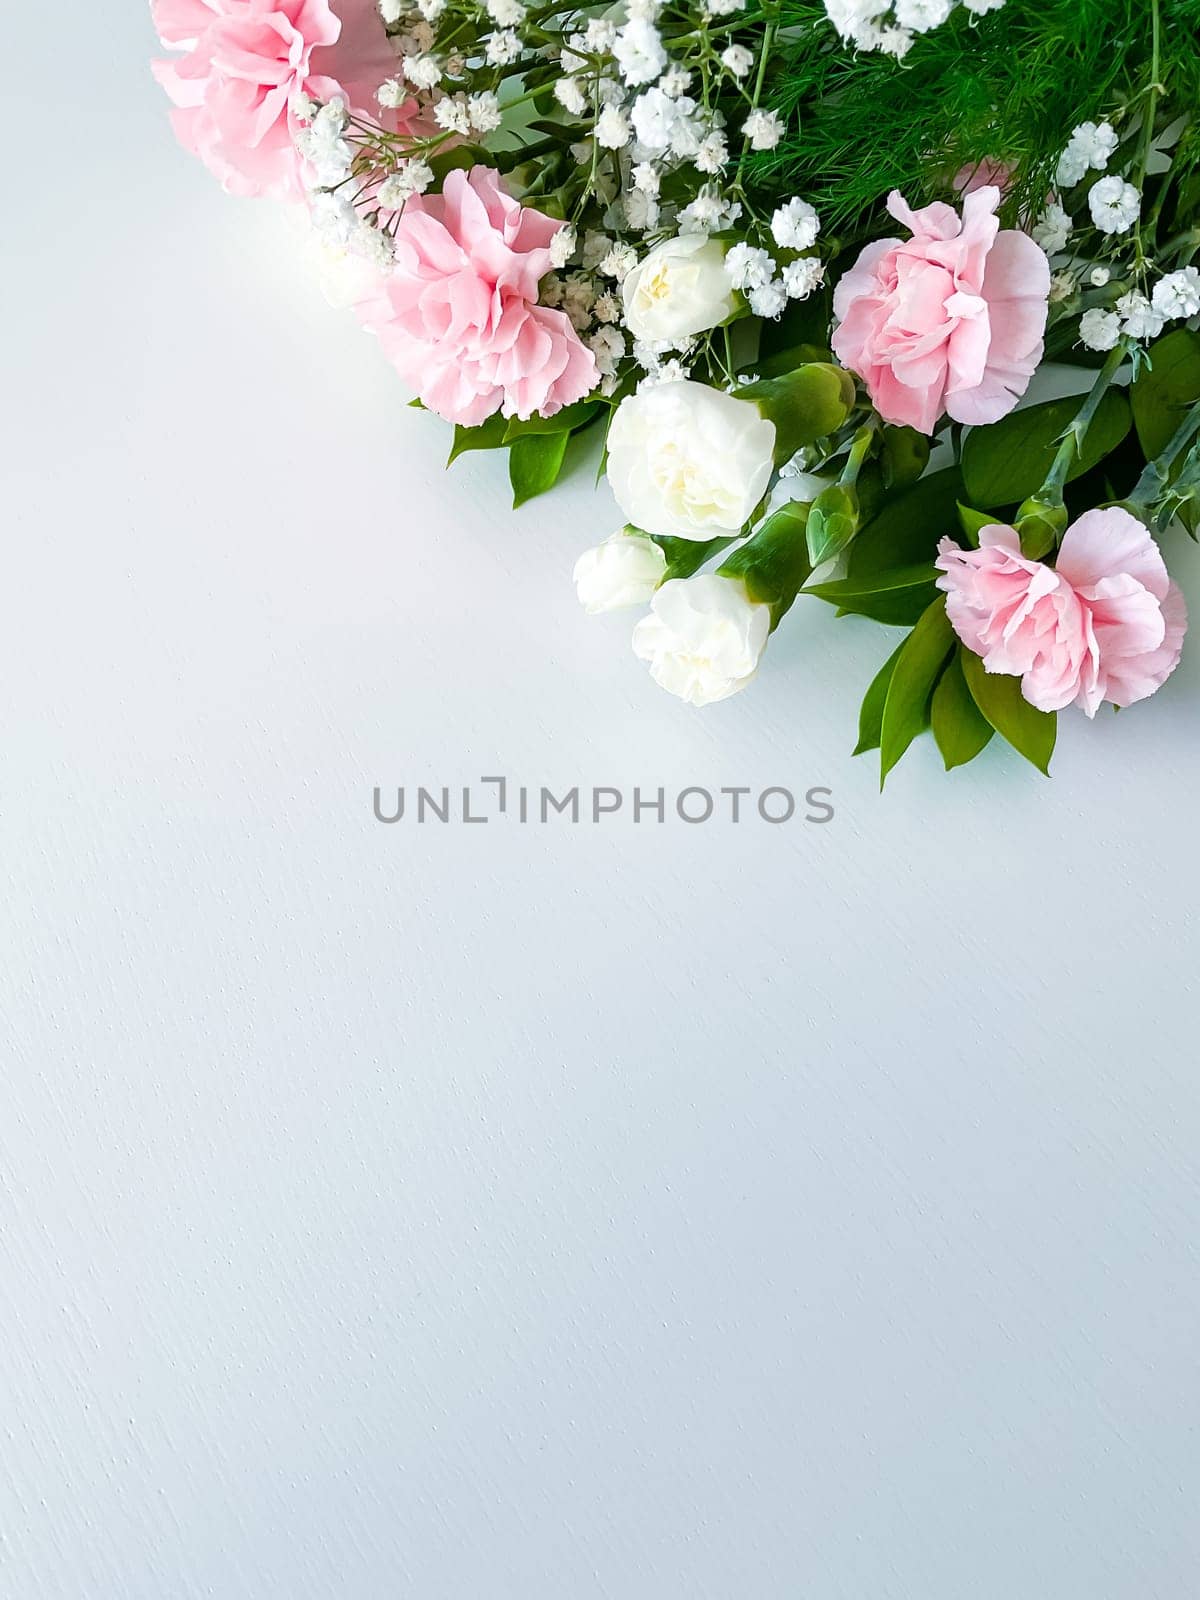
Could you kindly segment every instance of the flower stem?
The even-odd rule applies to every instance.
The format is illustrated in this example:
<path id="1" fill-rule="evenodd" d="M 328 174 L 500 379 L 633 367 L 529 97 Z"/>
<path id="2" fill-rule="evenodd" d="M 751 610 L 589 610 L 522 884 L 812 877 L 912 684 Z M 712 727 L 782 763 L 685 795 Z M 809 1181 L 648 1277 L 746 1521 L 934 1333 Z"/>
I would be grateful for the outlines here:
<path id="1" fill-rule="evenodd" d="M 1176 461 L 1200 432 L 1200 403 L 1190 409 L 1161 453 L 1146 465 L 1128 499 L 1128 503 L 1144 510 L 1152 506 L 1160 497 L 1169 484 L 1171 471 Z"/>
<path id="2" fill-rule="evenodd" d="M 1084 445 L 1087 433 L 1103 398 L 1128 354 L 1126 342 L 1123 338 L 1106 358 L 1082 407 L 1062 439 L 1043 485 L 1036 498 L 1046 505 L 1061 506 L 1063 502 L 1063 486 Z"/>

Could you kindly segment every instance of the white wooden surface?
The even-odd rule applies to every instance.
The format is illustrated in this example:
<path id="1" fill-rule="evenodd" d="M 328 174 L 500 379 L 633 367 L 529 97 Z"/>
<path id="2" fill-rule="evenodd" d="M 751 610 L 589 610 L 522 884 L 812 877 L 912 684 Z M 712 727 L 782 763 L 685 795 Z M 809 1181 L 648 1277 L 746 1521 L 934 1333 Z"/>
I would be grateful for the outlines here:
<path id="1" fill-rule="evenodd" d="M 878 799 L 872 769 L 849 758 L 857 700 L 891 637 L 813 605 L 779 636 L 751 694 L 697 714 L 662 696 L 627 650 L 627 618 L 584 619 L 568 584 L 574 555 L 614 522 L 582 468 L 562 493 L 512 518 L 496 462 L 475 456 L 443 476 L 440 425 L 408 409 L 374 345 L 277 254 L 290 232 L 278 213 L 227 200 L 173 145 L 145 64 L 152 38 L 139 8 L 81 7 L 8 19 L 10 187 L 3 226 L 3 575 L 0 628 L 3 1095 L 0 1120 L 0 1593 L 12 1600 L 711 1600 L 1181 1600 L 1199 1563 L 1196 941 L 1199 648 L 1153 704 L 1093 726 L 1068 717 L 1050 784 L 998 751 L 949 782 L 922 747 Z M 373 784 L 462 783 L 495 771 L 527 783 L 829 785 L 838 813 L 829 826 L 379 827 L 370 814 Z M 1186 551 L 1179 570 L 1200 608 L 1200 563 Z"/>

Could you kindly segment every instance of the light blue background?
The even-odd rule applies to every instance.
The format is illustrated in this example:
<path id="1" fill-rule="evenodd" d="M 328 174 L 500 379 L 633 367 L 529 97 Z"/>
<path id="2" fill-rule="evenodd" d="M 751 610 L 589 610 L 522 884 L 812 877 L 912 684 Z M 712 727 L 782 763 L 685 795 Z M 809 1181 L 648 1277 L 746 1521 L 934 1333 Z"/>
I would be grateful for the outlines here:
<path id="1" fill-rule="evenodd" d="M 318 297 L 281 212 L 229 200 L 170 140 L 141 9 L 72 5 L 7 19 L 9 188 L 2 227 L 4 560 L 0 605 L 2 1011 L 6 1036 L 0 1145 L 0 1594 L 27 1600 L 1182 1600 L 1200 1569 L 1196 1048 L 1200 647 L 1153 702 L 1119 717 L 1065 717 L 1052 783 L 998 750 L 949 781 L 922 744 L 878 799 L 871 767 L 848 759 L 859 696 L 893 637 L 803 602 L 747 695 L 697 714 L 657 692 L 626 646 L 629 618 L 583 618 L 568 583 L 575 555 L 616 521 L 582 466 L 559 495 L 511 517 L 498 462 L 473 456 L 443 476 L 444 429 L 410 409 L 373 343 Z M 371 819 L 372 785 L 467 782 L 494 771 L 531 784 L 829 784 L 838 814 L 829 826 L 381 827 Z M 1172 558 L 1198 606 L 1200 565 L 1189 547 Z"/>

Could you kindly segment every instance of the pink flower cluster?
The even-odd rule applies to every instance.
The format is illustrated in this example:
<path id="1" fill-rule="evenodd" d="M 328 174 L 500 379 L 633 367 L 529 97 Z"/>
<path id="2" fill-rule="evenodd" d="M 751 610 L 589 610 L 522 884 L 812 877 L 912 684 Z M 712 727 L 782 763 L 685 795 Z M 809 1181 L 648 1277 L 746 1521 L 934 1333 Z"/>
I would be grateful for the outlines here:
<path id="1" fill-rule="evenodd" d="M 964 646 L 980 656 L 987 671 L 1021 676 L 1024 699 L 1043 711 L 1055 711 L 1077 703 L 1091 718 L 1103 701 L 1125 707 L 1154 693 L 1177 666 L 1188 623 L 1181 591 L 1169 578 L 1157 545 L 1141 522 L 1121 508 L 1089 510 L 1066 531 L 1054 568 L 1022 556 L 1017 531 L 1001 524 L 982 528 L 979 549 L 965 551 L 946 538 L 938 548 L 939 587 L 947 594 L 947 614 Z"/>
<path id="2" fill-rule="evenodd" d="M 376 116 L 375 90 L 397 67 L 375 0 L 337 0 L 336 13 L 327 0 L 152 0 L 152 14 L 162 42 L 180 54 L 154 64 L 155 75 L 174 103 L 173 124 L 183 146 L 201 158 L 229 192 L 241 195 L 293 199 L 302 197 L 301 162 L 293 143 L 298 121 L 293 107 L 301 94 L 324 101 L 339 95 L 352 108 L 369 108 Z"/>
<path id="3" fill-rule="evenodd" d="M 378 290 L 356 308 L 365 326 L 378 335 L 391 362 L 428 407 L 452 422 L 475 427 L 497 411 L 524 419 L 536 412 L 547 418 L 590 392 L 598 379 L 595 359 L 564 313 L 538 304 L 539 282 L 551 269 L 550 241 L 563 224 L 513 199 L 490 168 L 476 167 L 470 172 L 450 171 L 441 193 L 408 200 L 395 228 L 394 270 L 379 280 Z"/>
<path id="4" fill-rule="evenodd" d="M 834 310 L 839 322 L 831 343 L 838 360 L 863 380 L 878 411 L 888 421 L 931 432 L 944 411 L 963 424 L 989 424 L 1006 415 L 1024 392 L 1042 355 L 1050 276 L 1046 255 L 1032 239 L 1017 230 L 1000 230 L 996 213 L 1001 191 L 992 183 L 964 195 L 961 219 L 953 207 L 939 202 L 914 212 L 895 190 L 888 198 L 888 211 L 911 230 L 910 240 L 887 239 L 868 245 L 834 290 Z"/>

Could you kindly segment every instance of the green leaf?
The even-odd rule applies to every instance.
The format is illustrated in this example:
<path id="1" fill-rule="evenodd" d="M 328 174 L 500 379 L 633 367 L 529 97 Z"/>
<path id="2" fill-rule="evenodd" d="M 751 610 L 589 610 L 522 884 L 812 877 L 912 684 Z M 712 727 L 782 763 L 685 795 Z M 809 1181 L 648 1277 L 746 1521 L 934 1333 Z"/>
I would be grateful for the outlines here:
<path id="1" fill-rule="evenodd" d="M 919 481 L 928 464 L 930 456 L 930 442 L 927 436 L 907 425 L 887 425 L 882 432 L 881 464 L 885 485 L 889 488 L 905 488 Z"/>
<path id="2" fill-rule="evenodd" d="M 477 427 L 465 427 L 455 424 L 452 445 L 446 464 L 447 468 L 462 454 L 473 451 L 499 448 L 503 445 L 507 419 L 496 413 Z"/>
<path id="3" fill-rule="evenodd" d="M 1139 441 L 1148 460 L 1163 451 L 1182 419 L 1183 410 L 1200 400 L 1200 332 L 1179 327 L 1156 341 L 1149 349 L 1150 362 L 1142 368 L 1131 387 L 1132 408 Z"/>
<path id="4" fill-rule="evenodd" d="M 942 536 L 958 537 L 957 504 L 964 491 L 961 475 L 955 466 L 928 475 L 909 489 L 889 495 L 875 515 L 864 522 L 850 550 L 848 569 L 851 576 L 863 576 L 932 561 Z"/>
<path id="5" fill-rule="evenodd" d="M 772 606 L 774 623 L 792 605 L 797 593 L 813 571 L 807 554 L 806 529 L 810 508 L 806 502 L 789 502 L 780 507 L 763 522 L 750 540 L 738 546 L 718 570 L 721 575 L 742 578 L 751 599 Z"/>
<path id="6" fill-rule="evenodd" d="M 509 475 L 514 494 L 513 504 L 515 508 L 553 487 L 561 471 L 569 435 L 564 431 L 550 434 L 529 434 L 514 441 L 510 448 Z"/>
<path id="7" fill-rule="evenodd" d="M 592 421 L 601 408 L 601 402 L 593 400 L 583 400 L 562 409 L 547 419 L 536 414 L 525 420 L 514 418 L 508 419 L 503 435 L 503 442 L 510 443 L 528 435 L 570 433 L 582 428 Z"/>
<path id="8" fill-rule="evenodd" d="M 827 347 L 811 344 L 798 344 L 778 351 L 754 362 L 753 369 L 761 379 L 781 376 L 801 366 L 814 362 L 829 362 L 830 352 Z"/>
<path id="9" fill-rule="evenodd" d="M 987 673 L 979 656 L 963 648 L 960 660 L 965 681 L 977 706 L 993 729 L 1046 776 L 1055 745 L 1057 714 L 1043 712 L 1030 705 L 1021 693 L 1020 679 L 1015 676 Z"/>
<path id="10" fill-rule="evenodd" d="M 906 640 L 901 643 L 884 664 L 868 688 L 860 709 L 858 742 L 852 754 L 856 756 L 879 748 L 882 730 L 882 722 L 885 702 L 897 661 L 906 644 Z"/>
<path id="11" fill-rule="evenodd" d="M 1072 395 L 1014 412 L 994 424 L 972 428 L 965 438 L 962 455 L 962 470 L 969 503 L 986 508 L 1016 504 L 1035 494 L 1043 484 L 1061 440 L 1083 405 L 1083 397 Z M 1104 395 L 1068 475 L 1070 481 L 1098 463 L 1122 442 L 1132 425 L 1129 401 L 1121 390 L 1109 389 Z"/>
<path id="12" fill-rule="evenodd" d="M 904 754 L 913 740 L 926 727 L 930 696 L 943 664 L 955 645 L 955 635 L 946 614 L 944 596 L 939 596 L 927 608 L 900 649 L 887 691 L 882 720 L 880 746 L 880 782 L 882 788 L 887 776 Z"/>
<path id="13" fill-rule="evenodd" d="M 812 595 L 838 607 L 840 612 L 861 615 L 892 625 L 909 625 L 914 624 L 936 597 L 935 570 L 931 563 L 922 563 L 886 572 L 864 574 L 820 584 L 802 590 L 803 594 Z"/>
<path id="14" fill-rule="evenodd" d="M 978 511 L 959 502 L 957 508 L 959 522 L 963 535 L 971 547 L 979 548 L 979 535 L 982 528 L 994 524 L 996 520 L 993 515 Z"/>
<path id="15" fill-rule="evenodd" d="M 961 660 L 962 646 L 949 662 L 934 690 L 931 706 L 932 731 L 947 771 L 970 762 L 983 750 L 993 737 L 994 730 L 977 706 L 965 679 Z"/>

